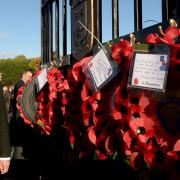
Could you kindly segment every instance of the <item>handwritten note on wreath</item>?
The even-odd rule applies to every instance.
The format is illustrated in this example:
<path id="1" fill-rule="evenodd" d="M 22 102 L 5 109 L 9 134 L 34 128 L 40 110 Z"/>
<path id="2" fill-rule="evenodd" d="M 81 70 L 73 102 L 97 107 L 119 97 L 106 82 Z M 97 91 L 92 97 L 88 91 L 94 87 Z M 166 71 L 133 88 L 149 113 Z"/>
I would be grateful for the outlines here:
<path id="1" fill-rule="evenodd" d="M 113 69 L 109 61 L 109 60 L 105 54 L 103 50 L 100 50 L 96 55 L 88 64 L 89 69 L 91 73 L 92 77 L 94 80 L 95 84 L 97 88 L 103 84 L 112 74 L 113 73 Z"/>
<path id="2" fill-rule="evenodd" d="M 113 69 L 109 61 L 109 60 L 102 49 L 101 49 L 88 64 L 89 69 L 91 72 L 92 77 L 94 80 L 96 87 L 98 87 L 102 85 L 112 74 L 113 73 Z"/>
<path id="3" fill-rule="evenodd" d="M 150 54 L 136 53 L 135 55 L 133 71 L 132 74 L 131 85 L 139 87 L 149 88 L 152 89 L 163 90 L 164 88 L 164 84 L 166 80 L 166 77 L 168 69 L 168 55 L 166 54 Z"/>
<path id="4" fill-rule="evenodd" d="M 45 69 L 47 68 L 43 69 L 39 75 L 38 74 L 36 84 L 37 88 L 37 92 L 39 92 L 45 85 L 48 81 L 47 76 L 47 69 Z"/>

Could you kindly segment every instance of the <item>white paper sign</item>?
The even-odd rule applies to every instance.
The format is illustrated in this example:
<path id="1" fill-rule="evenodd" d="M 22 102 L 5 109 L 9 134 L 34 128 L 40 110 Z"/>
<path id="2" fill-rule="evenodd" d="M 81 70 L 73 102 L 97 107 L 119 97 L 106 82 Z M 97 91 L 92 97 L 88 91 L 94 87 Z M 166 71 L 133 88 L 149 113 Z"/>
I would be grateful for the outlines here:
<path id="1" fill-rule="evenodd" d="M 45 69 L 47 68 L 43 69 L 41 73 L 39 73 L 41 74 L 37 76 L 37 84 L 38 82 L 37 87 L 37 91 L 39 92 L 44 86 L 48 81 L 47 76 L 47 69 Z"/>
<path id="2" fill-rule="evenodd" d="M 136 55 L 135 53 L 134 65 L 131 82 L 131 85 L 141 87 L 150 88 L 159 90 L 163 90 L 164 88 L 164 84 L 165 82 L 168 69 L 168 55 L 166 54 L 149 54 L 137 53 Z"/>
<path id="3" fill-rule="evenodd" d="M 95 84 L 97 88 L 103 84 L 112 74 L 113 73 L 113 69 L 108 58 L 107 57 L 104 51 L 102 49 L 95 55 L 97 56 L 94 56 L 91 61 L 87 63 L 89 69 L 91 73 L 94 80 Z"/>

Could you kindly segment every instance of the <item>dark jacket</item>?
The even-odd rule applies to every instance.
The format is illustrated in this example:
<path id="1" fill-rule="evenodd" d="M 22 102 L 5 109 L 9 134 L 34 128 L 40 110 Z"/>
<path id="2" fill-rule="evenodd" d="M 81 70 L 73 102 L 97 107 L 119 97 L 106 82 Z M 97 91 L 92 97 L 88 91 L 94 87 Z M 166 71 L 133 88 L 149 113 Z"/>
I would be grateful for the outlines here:
<path id="1" fill-rule="evenodd" d="M 11 141 L 11 145 L 14 146 L 14 154 L 13 158 L 16 159 L 29 159 L 32 154 L 31 152 L 32 150 L 33 145 L 32 144 L 34 139 L 33 134 L 33 129 L 25 123 L 23 119 L 20 115 L 18 110 L 16 106 L 17 102 L 16 98 L 17 98 L 18 91 L 21 87 L 25 85 L 24 81 L 22 79 L 15 84 L 14 91 L 13 99 L 12 103 L 12 107 L 13 115 L 10 124 Z"/>
<path id="2" fill-rule="evenodd" d="M 2 87 L 1 82 L 0 85 L 0 157 L 10 157 L 10 143 L 9 132 L 9 128 L 8 121 L 7 112 L 4 99 Z"/>
<path id="3" fill-rule="evenodd" d="M 16 106 L 17 102 L 16 97 L 17 99 L 17 95 L 19 88 L 20 88 L 25 85 L 24 81 L 23 80 L 19 80 L 15 85 L 13 95 L 13 99 L 11 103 L 11 107 L 13 111 L 13 119 L 17 119 L 19 116 L 19 114 Z"/>
<path id="4" fill-rule="evenodd" d="M 10 124 L 11 141 L 11 145 L 14 146 L 22 146 L 22 140 L 24 140 L 24 128 L 25 124 L 23 120 L 20 116 L 19 112 L 16 106 L 17 102 L 16 97 L 17 99 L 17 95 L 19 88 L 20 88 L 25 84 L 23 80 L 19 80 L 15 85 L 13 94 L 13 98 L 11 103 L 12 113 L 13 111 L 12 116 L 12 118 Z"/>

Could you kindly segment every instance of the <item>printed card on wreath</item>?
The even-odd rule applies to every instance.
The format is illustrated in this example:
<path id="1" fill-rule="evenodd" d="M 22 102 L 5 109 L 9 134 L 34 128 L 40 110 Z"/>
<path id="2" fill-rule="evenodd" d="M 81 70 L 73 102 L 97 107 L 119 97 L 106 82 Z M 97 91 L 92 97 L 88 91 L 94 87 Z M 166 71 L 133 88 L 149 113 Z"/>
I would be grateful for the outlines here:
<path id="1" fill-rule="evenodd" d="M 107 84 L 116 76 L 119 71 L 119 68 L 117 63 L 106 53 L 104 49 L 101 49 L 88 63 L 84 64 L 83 69 L 83 73 L 85 74 L 86 78 L 86 82 L 88 82 L 88 85 L 90 89 L 94 92 L 101 89 L 102 88 Z"/>
<path id="2" fill-rule="evenodd" d="M 168 71 L 170 55 L 170 47 L 166 45 L 149 45 L 144 47 L 146 47 L 146 48 L 139 50 L 134 50 L 133 58 L 132 59 L 132 63 L 129 75 L 129 87 L 133 88 L 144 89 L 153 91 L 157 91 L 165 93 L 166 87 L 166 83 L 168 75 Z"/>

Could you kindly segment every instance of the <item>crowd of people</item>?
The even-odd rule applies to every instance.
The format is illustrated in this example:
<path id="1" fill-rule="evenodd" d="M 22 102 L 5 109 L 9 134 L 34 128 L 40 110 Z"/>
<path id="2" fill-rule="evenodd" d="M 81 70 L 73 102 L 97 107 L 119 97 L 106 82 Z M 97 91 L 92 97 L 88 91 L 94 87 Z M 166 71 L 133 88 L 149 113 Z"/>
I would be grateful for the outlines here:
<path id="1" fill-rule="evenodd" d="M 58 129 L 53 135 L 49 136 L 45 136 L 35 129 L 34 129 L 27 125 L 21 117 L 16 106 L 17 100 L 16 101 L 18 91 L 20 87 L 21 87 L 32 78 L 33 74 L 29 69 L 23 72 L 20 80 L 13 86 L 4 86 L 4 87 L 0 84 L 0 144 L 0 179 L 4 180 L 8 179 L 13 180 L 53 180 L 58 179 L 63 174 L 59 172 L 63 165 L 64 167 L 64 153 L 70 150 L 70 147 L 66 143 L 64 139 L 65 136 L 63 131 Z"/>
<path id="2" fill-rule="evenodd" d="M 67 138 L 68 138 L 66 132 L 61 128 L 57 127 L 51 136 L 47 136 L 43 135 L 38 131 L 34 129 L 27 125 L 21 117 L 16 106 L 17 101 L 16 100 L 18 89 L 24 85 L 28 81 L 32 78 L 33 74 L 30 70 L 25 70 L 22 74 L 21 78 L 14 86 L 8 87 L 4 86 L 4 89 L 0 83 L 0 153 L 0 180 L 56 180 L 63 179 L 69 177 L 75 177 L 84 179 L 83 174 L 91 173 L 89 175 L 93 177 L 96 173 L 96 175 L 100 173 L 101 177 L 105 174 L 113 172 L 112 176 L 115 177 L 119 173 L 131 175 L 131 171 L 130 170 L 125 163 L 115 161 L 113 162 L 103 162 L 85 161 L 76 161 L 78 158 L 72 149 Z"/>

